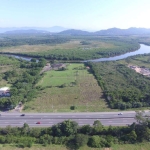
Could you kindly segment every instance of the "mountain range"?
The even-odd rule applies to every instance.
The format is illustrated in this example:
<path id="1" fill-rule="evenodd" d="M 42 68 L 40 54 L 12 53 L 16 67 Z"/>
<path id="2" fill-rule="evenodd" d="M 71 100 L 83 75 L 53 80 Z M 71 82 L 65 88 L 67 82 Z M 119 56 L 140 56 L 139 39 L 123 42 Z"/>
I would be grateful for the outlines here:
<path id="1" fill-rule="evenodd" d="M 68 29 L 60 26 L 54 26 L 52 27 L 47 28 L 49 27 L 12 27 L 4 28 L 0 28 L 0 33 L 6 33 L 4 32 L 10 33 L 8 32 L 12 33 L 16 33 L 15 32 L 19 33 L 20 32 L 25 32 L 23 33 L 28 32 L 26 33 L 31 32 L 29 33 L 38 32 L 48 32 L 57 33 Z"/>
<path id="2" fill-rule="evenodd" d="M 144 28 L 137 28 L 133 27 L 126 29 L 112 28 L 104 30 L 102 30 L 94 32 L 90 32 L 81 30 L 73 29 L 67 29 L 63 27 L 58 26 L 54 26 L 54 27 L 47 28 L 33 27 L 16 28 L 0 28 L 0 33 L 9 34 L 16 34 L 33 33 L 48 33 L 52 34 L 67 35 L 105 35 L 109 36 L 122 35 L 149 35 L 150 33 L 150 29 Z"/>

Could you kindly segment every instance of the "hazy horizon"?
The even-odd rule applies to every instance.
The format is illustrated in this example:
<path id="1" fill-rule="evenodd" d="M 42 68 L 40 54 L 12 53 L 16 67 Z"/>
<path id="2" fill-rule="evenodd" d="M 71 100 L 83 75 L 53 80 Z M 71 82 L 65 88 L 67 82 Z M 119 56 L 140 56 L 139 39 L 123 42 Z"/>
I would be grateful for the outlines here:
<path id="1" fill-rule="evenodd" d="M 67 28 L 60 26 L 55 26 L 47 27 L 43 27 L 29 26 L 21 26 L 23 27 L 0 27 L 0 29 L 10 29 L 8 28 L 13 29 L 14 28 L 14 31 L 16 29 L 17 30 L 22 29 L 20 30 L 36 29 L 34 30 L 38 29 L 36 30 L 41 30 L 53 28 L 58 27 L 58 28 L 62 28 L 63 29 L 64 28 L 63 32 L 65 30 L 69 30 L 73 29 L 76 30 L 80 30 L 84 31 L 93 32 L 97 31 L 110 29 L 114 28 L 118 28 L 116 27 L 115 27 L 104 29 L 94 30 L 86 29 L 82 29 L 76 28 L 78 29 L 74 28 L 69 27 L 71 28 Z M 143 28 L 145 27 L 130 27 L 128 28 L 119 28 L 117 29 L 122 29 L 137 28 Z M 145 28 L 146 29 L 150 29 L 150 28 Z"/>
<path id="2" fill-rule="evenodd" d="M 63 27 L 67 29 L 76 29 L 90 31 L 96 31 L 110 28 L 114 28 L 126 29 L 131 27 L 144 28 L 150 28 L 150 21 L 148 20 L 150 12 L 149 8 L 150 0 L 131 0 L 133 1 L 127 0 L 106 0 L 108 1 L 102 0 L 72 0 L 73 1 L 67 0 L 56 0 L 58 1 L 53 0 L 49 1 L 50 0 L 25 0 L 19 1 L 21 0 L 16 0 L 10 1 L 12 0 L 3 1 L 1 0 L 0 11 L 0 28 L 7 28 L 34 27 L 47 28 L 55 26 L 59 26 Z"/>

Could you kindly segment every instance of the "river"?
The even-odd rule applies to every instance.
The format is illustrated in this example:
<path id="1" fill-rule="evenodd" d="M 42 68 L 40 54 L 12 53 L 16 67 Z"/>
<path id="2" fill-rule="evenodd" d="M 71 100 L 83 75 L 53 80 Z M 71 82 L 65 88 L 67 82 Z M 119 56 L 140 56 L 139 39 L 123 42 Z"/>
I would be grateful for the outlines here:
<path id="1" fill-rule="evenodd" d="M 107 58 L 102 58 L 91 60 L 81 61 L 84 62 L 90 61 L 95 62 L 110 61 L 113 61 L 127 58 L 127 57 L 136 55 L 141 54 L 145 54 L 150 53 L 150 46 L 147 46 L 143 44 L 140 44 L 140 48 L 137 50 L 133 52 L 129 52 L 121 55 Z M 6 56 L 11 56 L 17 58 L 18 59 L 22 59 L 28 61 L 29 61 L 33 58 L 31 57 L 26 57 L 15 55 L 8 55 Z"/>
<path id="2" fill-rule="evenodd" d="M 143 44 L 140 44 L 140 48 L 137 50 L 133 52 L 130 52 L 117 56 L 106 58 L 102 58 L 91 60 L 87 60 L 90 61 L 94 62 L 109 61 L 113 61 L 117 60 L 124 59 L 130 56 L 134 56 L 140 54 L 145 54 L 150 53 L 150 46 L 147 46 Z"/>

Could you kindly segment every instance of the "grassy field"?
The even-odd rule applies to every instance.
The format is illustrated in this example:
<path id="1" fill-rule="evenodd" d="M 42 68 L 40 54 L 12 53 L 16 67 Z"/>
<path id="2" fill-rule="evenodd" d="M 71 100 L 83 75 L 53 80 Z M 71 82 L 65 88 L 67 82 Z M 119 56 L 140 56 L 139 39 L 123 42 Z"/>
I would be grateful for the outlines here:
<path id="1" fill-rule="evenodd" d="M 48 72 L 46 72 L 44 78 L 40 81 L 38 85 L 41 85 L 42 87 L 51 86 L 61 86 L 63 84 L 72 84 L 70 83 L 75 82 L 76 78 L 76 74 L 80 74 L 80 73 L 84 74 L 86 71 L 87 70 L 81 71 L 77 71 L 73 70 L 74 67 L 78 67 L 78 65 L 74 64 L 73 65 L 69 65 L 67 68 L 69 69 L 65 71 L 56 71 L 52 70 Z"/>
<path id="2" fill-rule="evenodd" d="M 93 112 L 100 111 L 110 111 L 110 110 L 107 106 L 105 101 L 103 97 L 103 94 L 101 89 L 98 85 L 96 80 L 92 74 L 85 68 L 84 67 L 84 64 L 71 64 L 67 66 L 68 70 L 62 71 L 51 71 L 47 72 L 41 81 L 39 81 L 38 85 L 41 85 L 44 89 L 39 92 L 38 98 L 37 98 L 30 102 L 25 104 L 25 111 L 36 112 L 69 112 L 71 106 L 75 106 L 78 107 L 74 110 L 71 110 L 74 112 L 82 111 L 83 112 L 89 111 Z M 65 87 L 62 88 L 57 86 L 62 86 L 60 85 L 65 84 Z M 85 69 L 79 70 L 82 68 L 83 68 Z M 52 86 L 51 88 L 48 86 Z"/>
<path id="3" fill-rule="evenodd" d="M 133 144 L 135 145 L 131 144 L 119 145 L 115 145 L 110 148 L 94 148 L 88 147 L 86 146 L 79 149 L 80 150 L 148 150 L 150 149 L 149 146 L 150 148 L 150 143 L 143 143 L 141 144 Z M 31 147 L 32 148 L 19 148 L 11 146 L 4 145 L 0 145 L 0 150 L 70 150 L 68 149 L 64 146 L 58 145 L 51 145 L 44 147 L 39 145 Z"/>
<path id="4" fill-rule="evenodd" d="M 66 43 L 59 44 L 53 45 L 47 45 L 43 44 L 39 45 L 26 45 L 16 46 L 6 47 L 0 48 L 0 51 L 4 52 L 19 53 L 23 53 L 36 52 L 47 51 L 57 49 L 64 49 L 68 50 L 73 49 L 81 49 L 85 47 L 92 48 L 113 48 L 116 46 L 112 43 L 111 43 L 100 41 L 92 41 L 91 40 L 90 45 L 86 46 L 87 45 L 83 45 L 79 42 L 81 42 L 80 38 L 79 40 L 72 40 Z"/>

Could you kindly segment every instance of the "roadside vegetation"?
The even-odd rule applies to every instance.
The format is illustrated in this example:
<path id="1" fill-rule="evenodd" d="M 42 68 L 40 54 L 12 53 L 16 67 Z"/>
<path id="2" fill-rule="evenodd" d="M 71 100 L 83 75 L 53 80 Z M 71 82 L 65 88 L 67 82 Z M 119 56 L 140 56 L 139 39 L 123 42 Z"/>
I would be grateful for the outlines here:
<path id="1" fill-rule="evenodd" d="M 99 111 L 110 111 L 110 110 L 107 106 L 104 98 L 103 97 L 103 93 L 101 89 L 93 75 L 93 74 L 90 73 L 90 68 L 81 63 L 70 63 L 72 64 L 67 64 L 65 69 L 61 70 L 52 70 L 44 73 L 43 77 L 36 85 L 39 89 L 38 95 L 34 100 L 29 102 L 25 104 L 24 111 L 37 112 L 68 112 L 72 111 L 75 112 L 82 111 L 80 112 L 92 111 L 90 112 Z M 42 106 L 41 104 L 42 101 Z"/>
<path id="2" fill-rule="evenodd" d="M 129 146 L 134 148 L 135 147 L 128 144 L 144 144 L 145 142 L 149 142 L 150 130 L 150 121 L 148 116 L 147 115 L 146 117 L 144 112 L 137 112 L 135 118 L 137 122 L 127 126 L 121 127 L 114 127 L 110 126 L 108 127 L 104 127 L 99 120 L 94 121 L 93 125 L 92 126 L 88 125 L 80 126 L 74 121 L 70 120 L 66 120 L 51 127 L 45 128 L 30 128 L 26 123 L 21 127 L 12 127 L 8 126 L 5 128 L 0 128 L 0 144 L 11 144 L 16 146 L 20 148 L 28 147 L 32 147 L 35 144 L 40 144 L 41 146 L 45 146 L 52 145 L 52 144 L 64 146 L 68 149 L 79 149 L 83 147 L 96 148 L 111 148 L 118 149 L 118 147 L 123 147 L 119 145 L 121 145 L 125 148 L 128 143 L 127 147 L 130 147 Z M 142 145 L 139 146 L 142 147 Z"/>
<path id="3" fill-rule="evenodd" d="M 128 67 L 128 64 L 137 65 L 140 67 L 150 68 L 149 65 L 150 55 L 148 54 L 146 55 L 140 55 L 131 57 L 124 60 L 115 61 L 109 62 L 103 62 L 95 63 L 89 62 L 88 64 L 92 69 L 95 76 L 99 84 L 104 92 L 105 96 L 106 99 L 110 108 L 115 109 L 122 109 L 122 110 L 134 108 L 149 107 L 150 105 L 150 93 L 149 95 L 150 87 L 150 77 L 145 76 L 136 72 Z"/>

